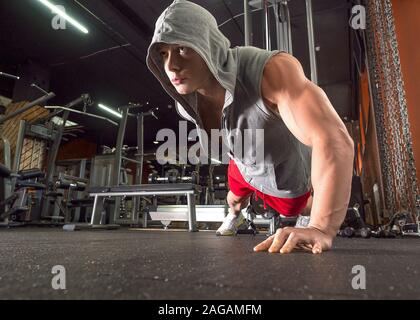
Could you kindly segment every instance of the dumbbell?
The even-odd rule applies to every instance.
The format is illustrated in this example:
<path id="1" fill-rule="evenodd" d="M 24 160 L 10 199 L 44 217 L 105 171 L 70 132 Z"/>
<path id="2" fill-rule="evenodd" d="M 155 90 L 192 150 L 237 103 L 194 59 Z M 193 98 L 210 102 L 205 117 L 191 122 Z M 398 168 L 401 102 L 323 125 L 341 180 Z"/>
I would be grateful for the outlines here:
<path id="1" fill-rule="evenodd" d="M 345 227 L 344 229 L 340 230 L 339 229 L 338 236 L 350 238 L 354 236 L 355 234 L 355 229 L 351 227 Z"/>
<path id="2" fill-rule="evenodd" d="M 348 238 L 355 237 L 366 238 L 370 238 L 372 234 L 371 229 L 367 227 L 363 227 L 359 229 L 355 229 L 351 227 L 346 227 L 338 232 L 338 235 L 342 237 L 346 237 Z"/>
<path id="3" fill-rule="evenodd" d="M 158 177 L 157 173 L 150 173 L 148 177 L 148 183 L 151 184 L 157 183 L 157 179 Z"/>
<path id="4" fill-rule="evenodd" d="M 381 230 L 373 231 L 371 232 L 372 236 L 376 238 L 395 238 L 396 236 L 396 234 L 394 232 L 386 230 L 380 229 Z"/>
<path id="5" fill-rule="evenodd" d="M 57 189 L 69 189 L 79 191 L 84 191 L 86 188 L 86 184 L 82 182 L 76 181 L 74 182 L 61 179 L 63 180 L 57 180 L 55 184 Z"/>
<path id="6" fill-rule="evenodd" d="M 163 177 L 157 176 L 159 175 L 155 173 L 151 173 L 150 175 L 149 173 L 148 181 L 150 184 L 163 183 L 167 183 L 171 182 L 172 183 L 177 181 L 174 181 L 174 176 Z"/>
<path id="7" fill-rule="evenodd" d="M 193 171 L 191 175 L 191 181 L 189 181 L 193 184 L 200 184 L 200 177 L 197 171 Z"/>
<path id="8" fill-rule="evenodd" d="M 150 184 L 161 183 L 186 183 L 199 184 L 199 177 L 198 172 L 195 171 L 194 170 L 190 176 L 180 178 L 179 176 L 175 174 L 171 174 L 166 177 L 160 177 L 155 173 L 153 173 L 149 174 L 148 181 Z"/>
<path id="9" fill-rule="evenodd" d="M 355 237 L 368 238 L 372 237 L 371 236 L 371 229 L 368 227 L 362 227 L 362 228 L 355 230 Z"/>
<path id="10" fill-rule="evenodd" d="M 193 171 L 191 174 L 191 176 L 185 176 L 181 178 L 179 178 L 179 182 L 186 183 L 196 184 L 200 184 L 200 179 L 199 175 L 197 171 Z"/>

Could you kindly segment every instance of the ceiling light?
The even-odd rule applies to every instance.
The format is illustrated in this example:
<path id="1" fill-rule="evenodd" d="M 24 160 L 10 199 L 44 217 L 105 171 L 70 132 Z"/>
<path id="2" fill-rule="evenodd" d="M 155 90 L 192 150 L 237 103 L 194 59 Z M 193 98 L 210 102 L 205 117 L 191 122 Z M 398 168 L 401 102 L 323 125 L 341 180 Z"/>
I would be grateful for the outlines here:
<path id="1" fill-rule="evenodd" d="M 104 110 L 120 118 L 122 118 L 122 114 L 118 112 L 113 109 L 102 104 L 98 104 L 98 108 L 99 107 Z"/>

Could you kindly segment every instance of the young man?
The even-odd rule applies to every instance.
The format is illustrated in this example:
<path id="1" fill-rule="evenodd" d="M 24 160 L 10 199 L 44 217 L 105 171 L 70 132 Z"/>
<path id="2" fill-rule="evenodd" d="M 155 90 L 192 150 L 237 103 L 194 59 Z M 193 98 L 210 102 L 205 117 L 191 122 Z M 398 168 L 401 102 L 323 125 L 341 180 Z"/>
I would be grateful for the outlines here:
<path id="1" fill-rule="evenodd" d="M 250 195 L 254 190 L 257 196 L 284 215 L 298 215 L 305 206 L 312 186 L 314 192 L 309 226 L 305 228 L 286 228 L 277 230 L 276 234 L 257 245 L 253 250 L 286 253 L 299 246 L 317 254 L 329 249 L 345 216 L 350 196 L 353 160 L 353 142 L 344 125 L 323 91 L 306 78 L 299 62 L 291 55 L 276 51 L 271 52 L 253 47 L 242 47 L 230 48 L 230 41 L 219 31 L 215 18 L 204 8 L 186 0 L 175 0 L 162 14 L 157 21 L 154 37 L 148 51 L 147 65 L 169 95 L 177 101 L 176 108 L 181 117 L 193 122 L 199 130 L 223 129 L 226 133 L 225 141 L 229 148 L 230 163 L 228 170 L 230 189 L 227 199 L 230 212 L 217 232 L 221 235 L 232 235 L 243 217 L 240 212 L 248 203 Z M 264 129 L 264 138 L 255 137 L 255 142 L 236 155 L 232 144 L 238 134 L 248 129 Z M 264 144 L 263 161 L 255 162 L 256 150 L 260 143 Z"/>

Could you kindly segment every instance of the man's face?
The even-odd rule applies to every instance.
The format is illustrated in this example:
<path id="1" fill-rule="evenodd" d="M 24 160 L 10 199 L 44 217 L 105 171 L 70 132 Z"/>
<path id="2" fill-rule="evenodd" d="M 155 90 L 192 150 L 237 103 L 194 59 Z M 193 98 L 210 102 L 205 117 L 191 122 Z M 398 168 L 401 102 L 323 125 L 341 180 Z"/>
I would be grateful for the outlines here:
<path id="1" fill-rule="evenodd" d="M 160 55 L 164 64 L 165 71 L 169 79 L 179 94 L 183 95 L 195 92 L 197 89 L 204 88 L 213 75 L 211 73 L 206 64 L 199 54 L 191 48 L 185 46 L 174 44 L 167 44 L 161 43 L 157 45 L 157 51 Z"/>

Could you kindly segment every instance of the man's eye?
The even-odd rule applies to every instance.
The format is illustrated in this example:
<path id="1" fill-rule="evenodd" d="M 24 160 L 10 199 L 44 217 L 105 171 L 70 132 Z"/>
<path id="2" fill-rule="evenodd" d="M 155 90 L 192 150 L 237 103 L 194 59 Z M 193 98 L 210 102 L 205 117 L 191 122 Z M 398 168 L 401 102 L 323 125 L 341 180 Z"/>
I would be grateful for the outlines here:
<path id="1" fill-rule="evenodd" d="M 182 54 L 186 54 L 187 52 L 187 48 L 185 47 L 179 47 L 179 53 Z"/>

